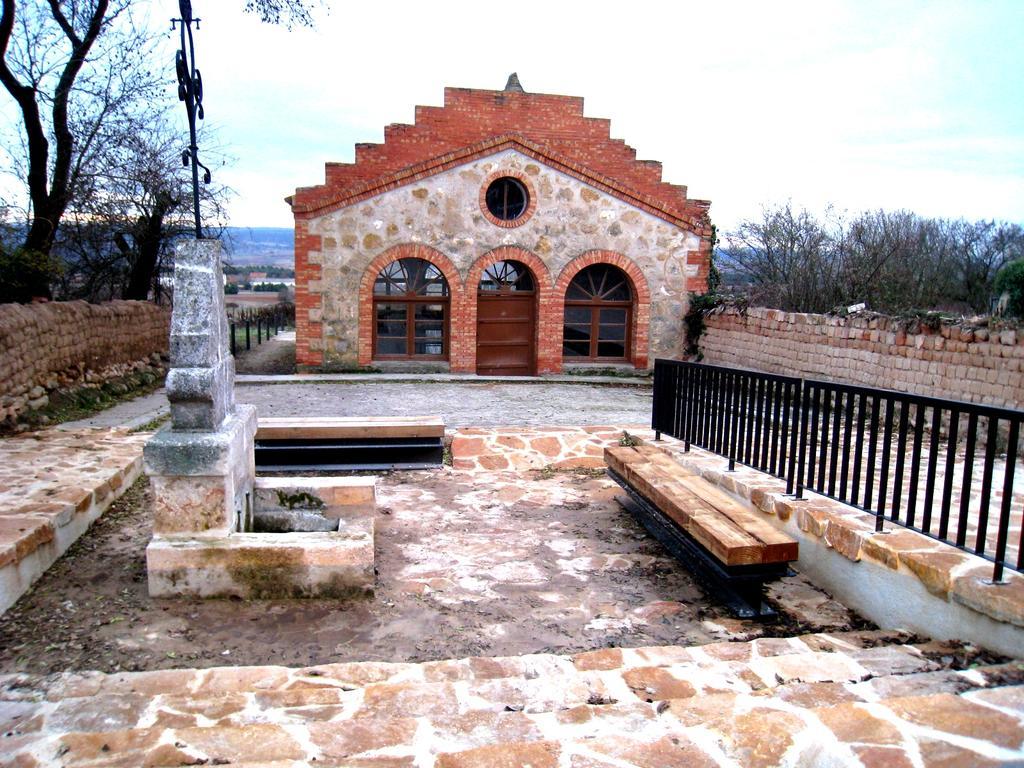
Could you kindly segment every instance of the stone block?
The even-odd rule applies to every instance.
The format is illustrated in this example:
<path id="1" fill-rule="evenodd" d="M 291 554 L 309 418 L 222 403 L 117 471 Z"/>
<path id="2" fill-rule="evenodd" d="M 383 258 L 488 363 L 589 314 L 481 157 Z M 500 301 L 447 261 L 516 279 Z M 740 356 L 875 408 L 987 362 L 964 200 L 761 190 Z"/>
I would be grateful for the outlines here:
<path id="1" fill-rule="evenodd" d="M 371 476 L 349 477 L 300 477 L 293 476 L 278 478 L 258 478 L 255 483 L 255 502 L 258 509 L 287 508 L 302 508 L 305 504 L 312 508 L 324 508 L 324 515 L 346 517 L 359 513 L 372 513 L 375 507 L 375 497 L 376 477 Z"/>
<path id="2" fill-rule="evenodd" d="M 987 563 L 965 573 L 956 575 L 950 584 L 949 593 L 952 600 L 994 618 L 999 621 L 1011 623 L 1019 627 L 1024 627 L 1024 578 L 1009 571 L 1004 572 L 1004 582 L 997 584 L 992 582 L 992 566 Z"/>
<path id="3" fill-rule="evenodd" d="M 145 472 L 149 475 L 211 476 L 228 474 L 234 466 L 252 452 L 252 445 L 257 425 L 256 412 L 253 406 L 243 405 L 236 408 L 235 413 L 223 422 L 220 429 L 216 432 L 194 431 L 176 431 L 170 426 L 162 427 L 144 447 Z"/>
<path id="4" fill-rule="evenodd" d="M 923 551 L 902 551 L 899 556 L 900 564 L 914 572 L 931 594 L 946 598 L 949 592 L 954 569 L 966 562 L 972 556 L 947 548 L 941 550 Z"/>
<path id="5" fill-rule="evenodd" d="M 184 540 L 155 536 L 147 548 L 147 563 L 150 595 L 154 597 L 237 597 L 245 599 L 346 598 L 371 595 L 374 587 L 372 520 L 360 531 L 299 533 L 240 533 L 209 540 L 195 538 Z"/>
<path id="6" fill-rule="evenodd" d="M 234 361 L 229 357 L 220 361 L 213 367 L 172 367 L 168 373 L 165 386 L 171 407 L 172 425 L 177 430 L 189 431 L 202 430 L 212 431 L 217 429 L 224 420 L 234 409 Z"/>
<path id="7" fill-rule="evenodd" d="M 230 492 L 229 484 L 224 476 L 196 477 L 166 476 L 151 476 L 154 504 L 153 532 L 158 535 L 184 534 L 227 535 L 235 528 L 236 516 L 233 506 L 227 503 Z"/>
<path id="8" fill-rule="evenodd" d="M 817 653 L 812 655 L 797 654 L 758 659 L 751 663 L 752 670 L 769 686 L 794 682 L 857 682 L 870 677 L 870 673 L 862 666 L 852 659 L 842 653 Z"/>
<path id="9" fill-rule="evenodd" d="M 983 734 L 986 741 L 1006 749 L 1019 750 L 1024 739 L 1024 727 L 1017 718 L 988 707 L 977 704 L 961 696 L 943 693 L 935 695 L 893 699 L 886 702 L 886 706 L 899 718 L 940 733 L 976 739 Z"/>
<path id="10" fill-rule="evenodd" d="M 217 432 L 186 432 L 167 427 L 160 430 L 144 447 L 145 468 L 154 489 L 154 532 L 159 535 L 185 535 L 193 533 L 206 537 L 249 529 L 251 522 L 253 483 L 255 476 L 253 442 L 257 423 L 255 409 L 250 406 L 239 406 Z"/>
<path id="11" fill-rule="evenodd" d="M 54 539 L 54 524 L 44 516 L 24 515 L 19 517 L 0 517 L 0 567 L 19 562 L 30 553 Z"/>
<path id="12" fill-rule="evenodd" d="M 171 334 L 169 342 L 171 359 L 178 365 L 185 367 L 204 367 L 217 360 L 215 347 L 217 340 L 209 333 L 181 333 Z"/>
<path id="13" fill-rule="evenodd" d="M 325 514 L 325 509 L 278 508 L 270 509 L 262 509 L 257 506 L 253 516 L 253 531 L 259 533 L 316 532 L 327 532 L 338 531 L 340 522 L 338 518 L 328 518 Z"/>
<path id="14" fill-rule="evenodd" d="M 233 381 L 234 377 L 234 363 L 228 350 L 228 339 L 220 260 L 220 244 L 216 241 L 186 240 L 176 248 L 175 277 L 175 304 L 172 312 L 170 337 L 171 367 L 166 384 L 173 426 L 179 430 L 215 430 L 234 409 Z"/>

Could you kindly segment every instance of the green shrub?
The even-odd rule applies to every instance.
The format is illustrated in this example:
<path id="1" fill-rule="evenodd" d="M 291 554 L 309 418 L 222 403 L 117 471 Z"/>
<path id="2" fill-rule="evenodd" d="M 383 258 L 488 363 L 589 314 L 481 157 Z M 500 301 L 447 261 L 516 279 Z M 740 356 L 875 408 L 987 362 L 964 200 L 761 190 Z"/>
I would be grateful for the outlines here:
<path id="1" fill-rule="evenodd" d="M 0 303 L 13 302 L 27 302 L 37 296 L 62 273 L 62 263 L 55 257 L 48 254 L 30 251 L 21 248 L 7 249 L 0 246 Z"/>
<path id="2" fill-rule="evenodd" d="M 997 295 L 1001 296 L 1005 293 L 1008 298 L 1005 313 L 1010 316 L 1024 318 L 1024 259 L 1019 259 L 1005 265 L 996 276 L 994 284 Z"/>
<path id="3" fill-rule="evenodd" d="M 702 356 L 699 347 L 700 339 L 705 329 L 705 319 L 706 314 L 721 304 L 722 300 L 720 296 L 710 293 L 706 294 L 691 294 L 688 311 L 684 317 L 684 322 L 686 329 L 686 353 L 700 360 Z"/>

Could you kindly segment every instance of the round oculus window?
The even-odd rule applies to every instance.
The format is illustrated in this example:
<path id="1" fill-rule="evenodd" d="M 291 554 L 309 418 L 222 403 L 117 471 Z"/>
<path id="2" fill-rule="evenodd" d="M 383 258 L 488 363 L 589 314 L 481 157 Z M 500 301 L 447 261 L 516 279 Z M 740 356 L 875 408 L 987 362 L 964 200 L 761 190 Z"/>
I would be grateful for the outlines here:
<path id="1" fill-rule="evenodd" d="M 521 217 L 527 210 L 529 203 L 529 194 L 525 185 L 519 180 L 510 176 L 504 176 L 493 181 L 488 187 L 485 194 L 485 203 L 488 211 L 497 219 L 503 221 L 513 221 Z"/>

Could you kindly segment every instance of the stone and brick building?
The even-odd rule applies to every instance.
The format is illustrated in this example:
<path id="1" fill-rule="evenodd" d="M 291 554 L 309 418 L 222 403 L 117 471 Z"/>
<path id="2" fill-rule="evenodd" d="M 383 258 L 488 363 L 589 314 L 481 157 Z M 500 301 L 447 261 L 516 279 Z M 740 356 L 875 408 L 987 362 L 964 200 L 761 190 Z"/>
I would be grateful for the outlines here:
<path id="1" fill-rule="evenodd" d="M 295 219 L 297 362 L 302 369 L 340 370 L 371 365 L 387 369 L 443 370 L 456 373 L 545 374 L 588 365 L 648 368 L 656 356 L 677 356 L 683 351 L 683 322 L 688 294 L 706 290 L 712 234 L 707 201 L 689 199 L 685 187 L 662 182 L 660 162 L 637 160 L 635 150 L 611 136 L 609 120 L 584 117 L 582 97 L 525 93 L 514 74 L 503 91 L 445 88 L 444 107 L 416 107 L 415 125 L 387 125 L 383 144 L 357 144 L 354 163 L 327 163 L 323 185 L 299 188 L 289 200 Z"/>

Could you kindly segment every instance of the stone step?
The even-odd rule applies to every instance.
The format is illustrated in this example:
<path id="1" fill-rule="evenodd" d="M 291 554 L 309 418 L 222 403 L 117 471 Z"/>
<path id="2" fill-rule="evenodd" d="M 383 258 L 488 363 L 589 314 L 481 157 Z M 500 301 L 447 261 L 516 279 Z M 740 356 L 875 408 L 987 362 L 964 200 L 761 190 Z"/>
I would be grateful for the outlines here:
<path id="1" fill-rule="evenodd" d="M 278 667 L 218 668 L 203 670 L 175 670 L 113 675 L 91 674 L 61 676 L 44 688 L 27 676 L 8 678 L 0 693 L 0 700 L 20 700 L 26 690 L 49 703 L 38 706 L 38 713 L 63 731 L 87 727 L 100 711 L 111 729 L 133 727 L 160 713 L 169 712 L 179 719 L 186 713 L 196 718 L 223 717 L 225 712 L 258 711 L 299 706 L 328 708 L 347 717 L 371 717 L 383 714 L 416 717 L 433 713 L 481 710 L 547 711 L 588 703 L 625 700 L 652 701 L 726 691 L 756 691 L 791 682 L 856 682 L 878 676 L 938 670 L 941 665 L 912 645 L 872 645 L 882 640 L 906 639 L 899 635 L 875 633 L 842 635 L 810 635 L 803 638 L 761 639 L 745 643 L 719 643 L 690 648 L 606 649 L 569 658 L 550 655 L 497 658 L 476 658 L 415 664 L 352 663 L 297 669 Z M 943 647 L 929 647 L 932 657 Z"/>
<path id="2" fill-rule="evenodd" d="M 332 720 L 317 719 L 195 727 L 158 726 L 101 732 L 77 732 L 16 744 L 7 739 L 7 756 L 23 749 L 20 765 L 31 765 L 29 754 L 41 763 L 71 766 L 172 766 L 204 764 L 267 766 L 304 765 L 479 767 L 486 766 L 602 766 L 838 764 L 912 765 L 908 754 L 920 754 L 925 765 L 997 765 L 1024 758 L 1024 689 L 1022 685 L 927 693 L 927 683 L 916 695 L 867 700 L 809 697 L 803 706 L 793 697 L 783 699 L 758 693 L 725 693 L 645 704 L 583 705 L 553 712 L 483 712 L 415 718 L 383 717 Z"/>
<path id="3" fill-rule="evenodd" d="M 567 657 L 542 654 L 505 658 L 474 658 L 421 663 L 346 663 L 298 669 L 264 667 L 175 670 L 116 675 L 70 674 L 48 679 L 23 676 L 0 677 L 0 755 L 0 765 L 33 765 L 29 758 L 69 765 L 175 765 L 216 758 L 286 764 L 318 755 L 318 766 L 370 751 L 353 765 L 407 765 L 414 751 L 428 749 L 438 765 L 504 765 L 493 748 L 500 743 L 528 762 L 571 757 L 573 765 L 693 764 L 708 756 L 741 754 L 753 724 L 760 721 L 773 740 L 792 746 L 794 735 L 813 727 L 862 736 L 858 723 L 898 719 L 885 702 L 927 700 L 928 704 L 899 705 L 911 722 L 956 711 L 950 699 L 966 698 L 965 711 L 991 711 L 1008 745 L 1024 707 L 1024 664 L 990 665 L 959 671 L 950 668 L 960 648 L 944 643 L 917 643 L 903 633 L 851 632 L 698 646 L 600 650 Z M 718 745 L 708 753 L 707 728 L 715 730 Z M 1004 760 L 1010 746 L 991 753 Z"/>
<path id="4" fill-rule="evenodd" d="M 248 690 L 260 692 L 301 688 L 330 688 L 353 689 L 384 683 L 448 682 L 518 678 L 530 679 L 590 671 L 611 671 L 624 668 L 669 666 L 692 662 L 701 667 L 713 666 L 722 661 L 739 661 L 819 651 L 846 652 L 907 643 L 913 639 L 908 633 L 878 630 L 813 634 L 790 638 L 762 638 L 746 642 L 725 642 L 693 646 L 657 646 L 637 648 L 612 648 L 580 653 L 570 657 L 550 654 L 533 654 L 511 657 L 476 657 L 415 663 L 373 662 L 347 662 L 300 668 L 277 667 L 221 667 L 107 674 L 95 672 L 69 673 L 48 678 L 20 674 L 0 676 L 0 701 L 29 697 L 55 701 L 106 694 L 156 696 L 170 691 L 183 692 L 196 699 Z"/>

